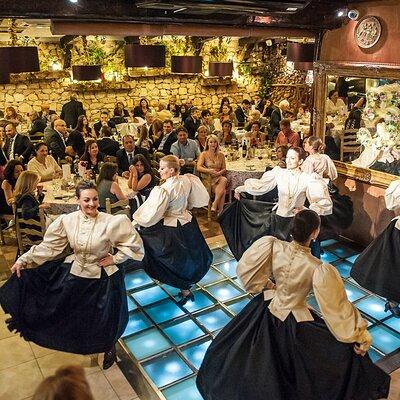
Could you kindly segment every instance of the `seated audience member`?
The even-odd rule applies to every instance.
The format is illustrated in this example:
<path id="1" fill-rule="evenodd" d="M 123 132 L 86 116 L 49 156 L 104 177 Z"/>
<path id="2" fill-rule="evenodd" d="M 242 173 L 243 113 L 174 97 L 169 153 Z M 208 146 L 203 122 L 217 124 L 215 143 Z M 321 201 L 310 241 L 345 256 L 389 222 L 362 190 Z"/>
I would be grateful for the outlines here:
<path id="1" fill-rule="evenodd" d="M 153 144 L 159 139 L 163 132 L 163 123 L 160 119 L 156 118 L 155 118 L 152 124 L 151 129 L 152 134 L 150 136 L 153 142 Z"/>
<path id="2" fill-rule="evenodd" d="M 205 150 L 200 155 L 197 164 L 197 171 L 200 173 L 201 179 L 206 187 L 215 196 L 212 205 L 211 210 L 218 213 L 222 212 L 225 200 L 226 189 L 227 183 L 227 179 L 224 175 L 226 174 L 226 169 L 225 156 L 219 149 L 219 144 L 217 136 L 211 134 L 207 139 Z"/>
<path id="3" fill-rule="evenodd" d="M 282 168 L 286 168 L 286 157 L 288 149 L 288 146 L 284 145 L 281 145 L 276 148 L 276 158 L 278 162 L 278 166 L 279 166 Z"/>
<path id="4" fill-rule="evenodd" d="M 85 151 L 83 155 L 80 160 L 82 164 L 86 167 L 87 175 L 91 178 L 99 174 L 100 167 L 100 163 L 103 163 L 105 158 L 103 153 L 99 152 L 98 146 L 96 140 L 90 139 L 86 141 Z"/>
<path id="5" fill-rule="evenodd" d="M 13 124 L 14 124 L 15 127 L 19 125 L 23 120 L 22 116 L 16 112 L 15 108 L 11 106 L 7 107 L 6 107 L 4 116 L 7 121 Z"/>
<path id="6" fill-rule="evenodd" d="M 275 146 L 284 145 L 286 145 L 290 147 L 299 147 L 300 145 L 300 136 L 295 132 L 291 129 L 290 121 L 288 119 L 284 119 L 280 122 L 280 126 L 281 130 L 278 135 L 275 142 Z"/>
<path id="7" fill-rule="evenodd" d="M 328 99 L 326 101 L 326 114 L 329 115 L 335 115 L 343 111 L 343 112 L 347 110 L 347 107 L 343 100 L 339 97 L 338 91 L 334 89 L 330 91 L 328 95 Z"/>
<path id="8" fill-rule="evenodd" d="M 222 107 L 222 111 L 219 115 L 219 118 L 221 122 L 222 123 L 226 121 L 230 121 L 231 122 L 233 126 L 238 126 L 238 122 L 235 114 L 232 110 L 232 107 L 229 105 L 223 105 Z"/>
<path id="9" fill-rule="evenodd" d="M 226 104 L 226 106 L 230 106 L 230 101 L 228 97 L 223 97 L 221 100 L 221 102 L 218 112 L 220 115 L 223 111 L 223 108 Z"/>
<path id="10" fill-rule="evenodd" d="M 274 109 L 271 114 L 270 121 L 270 130 L 269 134 L 270 136 L 270 140 L 275 140 L 277 136 L 280 131 L 280 121 L 285 118 L 285 114 L 289 109 L 289 102 L 286 100 L 282 100 L 279 104 L 277 109 Z"/>
<path id="11" fill-rule="evenodd" d="M 158 152 L 162 153 L 165 155 L 171 154 L 171 150 L 170 150 L 173 143 L 177 140 L 177 136 L 175 132 L 173 130 L 173 124 L 172 120 L 166 120 L 163 124 L 163 131 L 160 137 L 155 141 L 154 145 L 154 149 Z"/>
<path id="12" fill-rule="evenodd" d="M 278 108 L 274 105 L 272 100 L 270 98 L 266 98 L 265 100 L 265 104 L 264 109 L 262 113 L 262 117 L 264 117 L 268 119 L 272 118 L 271 117 L 272 112 Z"/>
<path id="13" fill-rule="evenodd" d="M 139 105 L 134 108 L 133 111 L 133 116 L 135 117 L 139 117 L 143 119 L 144 119 L 146 114 L 149 110 L 150 109 L 149 104 L 149 103 L 146 98 L 142 98 L 140 101 Z"/>
<path id="14" fill-rule="evenodd" d="M 90 389 L 90 387 L 86 379 L 84 369 L 80 366 L 66 366 L 58 369 L 54 375 L 49 376 L 42 381 L 36 390 L 32 400 L 95 400 Z"/>
<path id="15" fill-rule="evenodd" d="M 173 116 L 172 112 L 166 109 L 167 105 L 166 102 L 162 101 L 161 100 L 158 104 L 158 110 L 156 114 L 156 118 L 159 119 L 164 122 L 166 120 L 172 120 Z"/>
<path id="16" fill-rule="evenodd" d="M 128 116 L 129 118 L 129 113 L 128 111 L 125 107 L 124 103 L 120 102 L 118 102 L 116 103 L 114 108 L 118 108 L 122 110 L 122 115 L 127 118 Z"/>
<path id="17" fill-rule="evenodd" d="M 365 97 L 361 97 L 356 103 L 350 111 L 348 117 L 345 122 L 344 126 L 345 130 L 352 129 L 360 129 L 363 123 L 362 118 L 363 111 L 363 107 L 365 103 Z"/>
<path id="18" fill-rule="evenodd" d="M 214 125 L 214 121 L 211 113 L 210 110 L 206 109 L 201 112 L 201 123 L 207 130 L 207 135 L 214 133 L 215 129 Z"/>
<path id="19" fill-rule="evenodd" d="M 169 102 L 167 106 L 167 110 L 170 111 L 175 118 L 180 117 L 181 113 L 180 112 L 180 107 L 176 102 L 176 96 L 171 96 L 169 100 Z"/>
<path id="20" fill-rule="evenodd" d="M 230 121 L 224 121 L 222 124 L 222 132 L 220 132 L 218 136 L 219 142 L 222 146 L 229 145 L 233 145 L 236 140 L 236 135 L 232 130 L 232 122 Z"/>
<path id="21" fill-rule="evenodd" d="M 156 114 L 154 111 L 150 111 L 146 113 L 145 119 L 145 123 L 143 124 L 147 129 L 149 136 L 152 140 L 153 136 L 153 124 L 155 120 Z M 161 129 L 162 131 L 162 127 L 161 125 Z"/>
<path id="22" fill-rule="evenodd" d="M 287 110 L 289 111 L 286 111 L 285 115 L 285 119 L 287 119 L 291 122 L 292 122 L 296 119 L 295 117 L 295 113 L 291 110 Z"/>
<path id="23" fill-rule="evenodd" d="M 33 112 L 29 113 L 29 118 L 31 122 L 31 126 L 28 132 L 29 135 L 33 135 L 36 133 L 44 133 L 44 129 L 46 128 L 47 124 L 46 120 L 40 118 L 39 113 L 36 111 L 31 111 Z"/>
<path id="24" fill-rule="evenodd" d="M 118 183 L 118 167 L 116 163 L 105 162 L 101 167 L 99 175 L 97 181 L 97 189 L 99 197 L 100 211 L 106 211 L 106 199 L 109 198 L 112 205 L 120 200 L 126 200 L 127 198 Z"/>
<path id="25" fill-rule="evenodd" d="M 52 156 L 58 161 L 59 160 L 67 159 L 67 157 L 74 157 L 75 153 L 72 146 L 68 146 L 66 142 L 67 138 L 67 127 L 65 121 L 61 120 L 62 119 L 58 119 L 54 121 L 54 131 L 49 138 L 47 143 L 49 151 L 50 151 Z"/>
<path id="26" fill-rule="evenodd" d="M 15 125 L 9 122 L 5 127 L 5 131 L 7 138 L 5 143 L 4 150 L 6 155 L 9 160 L 19 157 L 21 161 L 25 164 L 28 162 L 33 151 L 33 146 L 28 136 L 22 135 L 17 133 Z"/>
<path id="27" fill-rule="evenodd" d="M 245 99 L 244 98 L 241 105 L 236 108 L 235 112 L 236 118 L 238 122 L 238 126 L 240 127 L 244 127 L 249 117 L 249 112 L 251 108 L 251 104 L 249 100 Z"/>
<path id="28" fill-rule="evenodd" d="M 92 139 L 96 139 L 97 137 L 96 132 L 90 127 L 88 119 L 85 115 L 80 115 L 78 118 L 76 127 L 73 131 L 79 132 L 85 140 Z"/>
<path id="29" fill-rule="evenodd" d="M 40 181 L 48 181 L 58 177 L 62 177 L 62 170 L 55 160 L 51 155 L 48 155 L 48 147 L 43 141 L 35 145 L 35 156 L 28 162 L 27 166 L 27 170 L 37 173 L 40 178 Z"/>
<path id="30" fill-rule="evenodd" d="M 195 139 L 199 148 L 200 152 L 204 151 L 206 140 L 208 134 L 208 130 L 206 126 L 202 125 L 200 125 L 197 131 L 196 137 Z"/>
<path id="31" fill-rule="evenodd" d="M 116 125 L 127 122 L 127 118 L 124 115 L 124 109 L 119 106 L 117 106 L 114 108 L 113 117 L 109 119 Z"/>
<path id="32" fill-rule="evenodd" d="M 257 94 L 256 94 L 253 99 L 254 101 L 254 110 L 258 110 L 261 113 L 263 113 L 265 105 L 265 100 L 263 100 L 261 96 Z"/>
<path id="33" fill-rule="evenodd" d="M 197 160 L 198 156 L 200 155 L 200 151 L 198 146 L 195 140 L 188 138 L 188 133 L 185 127 L 180 127 L 176 130 L 177 134 L 177 141 L 171 145 L 171 153 L 179 158 L 181 163 L 181 173 L 193 173 Z"/>
<path id="34" fill-rule="evenodd" d="M 56 132 L 54 129 L 54 122 L 60 117 L 56 114 L 51 114 L 53 115 L 50 115 L 48 124 L 44 130 L 44 141 L 48 146 L 49 144 L 49 140 L 52 135 Z"/>
<path id="35" fill-rule="evenodd" d="M 7 165 L 8 158 L 4 149 L 6 137 L 5 134 L 5 126 L 1 125 L 0 126 L 0 167 L 5 167 L 6 163 Z M 3 168 L 0 168 L 1 173 L 0 174 L 0 179 L 1 177 L 3 172 Z"/>
<path id="36" fill-rule="evenodd" d="M 251 124 L 251 128 L 249 132 L 250 134 L 250 145 L 252 146 L 256 146 L 260 144 L 263 145 L 265 141 L 265 134 L 261 132 L 261 125 L 259 121 L 255 121 Z"/>
<path id="37" fill-rule="evenodd" d="M 260 125 L 260 130 L 263 132 L 268 122 L 266 118 L 261 116 L 261 115 L 260 111 L 256 110 L 251 110 L 249 114 L 249 117 L 248 122 L 246 125 L 245 130 L 250 131 L 253 123 L 257 121 Z"/>
<path id="38" fill-rule="evenodd" d="M 94 124 L 94 129 L 97 137 L 99 136 L 101 127 L 104 126 L 108 126 L 112 129 L 116 129 L 115 123 L 109 119 L 109 115 L 108 111 L 104 110 L 105 111 L 102 111 L 100 115 L 100 119 L 98 122 Z"/>
<path id="39" fill-rule="evenodd" d="M 2 205 L 4 205 L 4 209 L 2 206 L 3 213 L 9 215 L 13 214 L 11 206 L 14 201 L 14 197 L 13 193 L 17 180 L 20 175 L 24 170 L 24 166 L 20 161 L 16 160 L 10 160 L 7 164 L 4 170 L 3 174 L 4 178 L 1 184 L 2 194 L 0 197 Z"/>
<path id="40" fill-rule="evenodd" d="M 144 124 L 140 126 L 139 125 L 138 130 L 139 138 L 137 142 L 137 146 L 146 149 L 149 153 L 153 153 L 154 150 L 153 145 L 153 141 L 150 137 L 149 132 L 145 124 Z"/>
<path id="41" fill-rule="evenodd" d="M 192 107 L 190 111 L 190 116 L 186 118 L 184 122 L 184 126 L 187 130 L 188 136 L 190 139 L 194 139 L 197 130 L 201 122 L 200 118 L 201 114 L 200 110 L 196 107 Z"/>
<path id="42" fill-rule="evenodd" d="M 184 121 L 185 121 L 188 116 L 190 116 L 190 111 L 191 105 L 186 104 L 182 104 L 180 107 L 180 114 L 183 122 Z"/>
<path id="43" fill-rule="evenodd" d="M 116 154 L 120 148 L 119 144 L 116 140 L 112 138 L 112 132 L 110 127 L 106 126 L 102 126 L 100 130 L 100 138 L 97 142 L 98 146 L 100 152 L 107 156 L 111 156 L 116 157 Z"/>
<path id="44" fill-rule="evenodd" d="M 128 187 L 137 192 L 142 196 L 142 200 L 147 198 L 155 185 L 156 187 L 156 180 L 152 171 L 149 163 L 147 159 L 141 154 L 137 154 L 134 158 L 132 167 L 130 165 L 130 173 L 128 181 Z"/>
<path id="45" fill-rule="evenodd" d="M 56 114 L 55 110 L 51 110 L 49 104 L 46 103 L 41 105 L 41 111 L 39 111 L 39 117 L 45 120 L 46 124 L 51 121 L 50 120 L 51 115 Z"/>
<path id="46" fill-rule="evenodd" d="M 141 154 L 150 162 L 150 157 L 149 152 L 145 149 L 141 147 L 135 145 L 135 141 L 132 135 L 125 135 L 122 140 L 123 148 L 116 153 L 118 169 L 118 174 L 126 178 L 130 177 L 129 176 L 129 169 L 132 164 L 133 166 L 133 160 L 136 154 Z"/>

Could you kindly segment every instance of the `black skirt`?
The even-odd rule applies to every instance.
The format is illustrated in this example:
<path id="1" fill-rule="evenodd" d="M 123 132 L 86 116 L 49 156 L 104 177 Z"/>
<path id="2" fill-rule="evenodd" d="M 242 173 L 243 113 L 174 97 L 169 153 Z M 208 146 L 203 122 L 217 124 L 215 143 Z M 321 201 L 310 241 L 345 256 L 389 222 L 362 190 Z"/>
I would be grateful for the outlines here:
<path id="1" fill-rule="evenodd" d="M 389 225 L 358 257 L 354 263 L 350 275 L 361 286 L 387 299 L 395 301 L 400 303 L 400 230 L 395 227 L 397 220 L 393 220 Z"/>
<path id="2" fill-rule="evenodd" d="M 24 338 L 44 347 L 66 352 L 82 354 L 90 354 L 104 352 L 110 349 L 116 342 L 125 330 L 128 320 L 127 302 L 123 275 L 120 269 L 109 277 L 102 268 L 100 278 L 96 279 L 80 277 L 70 274 L 71 264 L 59 260 L 46 263 L 37 268 L 22 270 L 20 279 L 14 273 L 0 289 L 0 304 L 6 313 L 11 314 L 13 323 Z"/>
<path id="3" fill-rule="evenodd" d="M 164 219 L 152 226 L 147 228 L 140 228 L 139 233 L 143 240 L 145 251 L 145 256 L 143 260 L 143 267 L 150 276 L 162 282 L 181 289 L 188 289 L 203 278 L 208 271 L 212 262 L 212 254 L 202 234 L 194 216 L 192 216 L 192 220 L 184 225 L 181 225 L 179 221 L 177 227 L 164 226 Z"/>
<path id="4" fill-rule="evenodd" d="M 283 323 L 269 312 L 267 303 L 260 294 L 252 300 L 215 338 L 208 349 L 197 376 L 197 387 L 205 400 L 371 400 L 387 397 L 391 377 L 373 364 L 368 355 L 363 357 L 355 354 L 352 344 L 341 343 L 331 334 L 323 320 L 313 313 L 314 321 L 297 323 L 291 313 Z"/>

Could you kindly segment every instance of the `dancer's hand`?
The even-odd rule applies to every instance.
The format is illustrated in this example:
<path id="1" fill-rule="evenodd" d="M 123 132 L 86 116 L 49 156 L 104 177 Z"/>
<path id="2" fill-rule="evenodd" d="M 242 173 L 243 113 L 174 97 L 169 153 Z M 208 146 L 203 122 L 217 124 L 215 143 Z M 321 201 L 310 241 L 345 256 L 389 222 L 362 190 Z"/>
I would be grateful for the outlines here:
<path id="1" fill-rule="evenodd" d="M 234 198 L 238 200 L 240 200 L 241 196 L 239 192 L 234 192 Z"/>
<path id="2" fill-rule="evenodd" d="M 20 270 L 24 268 L 24 267 L 21 263 L 17 262 L 16 261 L 12 267 L 11 266 L 11 271 L 14 273 L 16 273 L 18 278 L 20 278 L 21 274 Z"/>
<path id="3" fill-rule="evenodd" d="M 103 258 L 98 262 L 98 266 L 103 268 L 114 264 L 113 257 L 111 254 L 108 254 L 107 256 Z"/>
<path id="4" fill-rule="evenodd" d="M 355 344 L 353 348 L 355 353 L 359 355 L 363 356 L 368 352 L 365 350 L 363 350 L 359 344 Z"/>

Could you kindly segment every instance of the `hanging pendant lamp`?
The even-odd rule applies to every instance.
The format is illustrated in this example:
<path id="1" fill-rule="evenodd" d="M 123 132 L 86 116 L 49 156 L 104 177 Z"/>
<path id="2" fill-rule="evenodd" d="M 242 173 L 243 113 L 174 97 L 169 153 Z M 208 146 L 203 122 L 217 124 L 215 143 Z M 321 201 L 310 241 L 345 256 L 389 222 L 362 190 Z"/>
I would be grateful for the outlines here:
<path id="1" fill-rule="evenodd" d="M 287 42 L 287 61 L 298 62 L 313 62 L 314 58 L 314 51 L 315 47 L 314 43 L 305 43 L 291 42 Z"/>
<path id="2" fill-rule="evenodd" d="M 192 74 L 202 73 L 202 56 L 171 56 L 171 73 Z"/>
<path id="3" fill-rule="evenodd" d="M 101 78 L 102 71 L 101 70 L 101 65 L 74 65 L 76 66 L 72 66 L 72 74 L 73 80 L 80 81 L 85 81 L 100 80 Z"/>
<path id="4" fill-rule="evenodd" d="M 232 76 L 233 72 L 233 62 L 209 62 L 209 76 L 212 77 L 223 77 Z"/>
<path id="5" fill-rule="evenodd" d="M 125 44 L 125 67 L 142 67 L 157 68 L 161 68 L 165 67 L 166 50 L 164 45 L 151 45 L 129 44 Z"/>

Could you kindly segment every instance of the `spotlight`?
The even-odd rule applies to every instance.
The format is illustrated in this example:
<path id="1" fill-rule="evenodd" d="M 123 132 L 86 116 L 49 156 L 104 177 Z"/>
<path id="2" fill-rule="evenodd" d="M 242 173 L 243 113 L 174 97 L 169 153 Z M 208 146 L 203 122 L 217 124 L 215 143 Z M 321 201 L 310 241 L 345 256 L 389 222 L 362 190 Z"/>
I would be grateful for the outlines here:
<path id="1" fill-rule="evenodd" d="M 347 15 L 349 19 L 354 20 L 354 21 L 358 19 L 360 15 L 359 11 L 355 9 L 351 9 L 353 10 L 349 10 Z"/>
<path id="2" fill-rule="evenodd" d="M 70 2 L 75 4 L 78 3 L 78 0 L 69 0 Z"/>
<path id="3" fill-rule="evenodd" d="M 337 12 L 337 16 L 339 17 L 343 17 L 344 16 L 344 12 L 345 11 L 341 10 Z"/>

